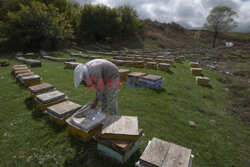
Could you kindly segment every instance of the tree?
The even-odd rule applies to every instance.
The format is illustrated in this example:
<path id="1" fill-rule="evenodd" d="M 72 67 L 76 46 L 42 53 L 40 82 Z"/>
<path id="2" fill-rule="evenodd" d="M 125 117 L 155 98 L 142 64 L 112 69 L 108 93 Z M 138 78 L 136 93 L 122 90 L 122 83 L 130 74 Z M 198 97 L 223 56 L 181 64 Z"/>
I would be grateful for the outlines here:
<path id="1" fill-rule="evenodd" d="M 38 47 L 46 45 L 45 47 L 51 47 L 59 44 L 60 43 L 67 42 L 73 38 L 73 30 L 71 25 L 66 18 L 64 13 L 60 13 L 58 8 L 54 7 L 52 3 L 47 6 L 43 3 L 35 1 L 31 1 L 30 5 L 26 5 L 20 4 L 20 10 L 13 12 L 8 12 L 8 20 L 6 23 L 6 31 L 7 29 L 6 35 L 11 41 L 15 41 L 17 44 L 24 45 L 30 47 Z"/>
<path id="2" fill-rule="evenodd" d="M 237 22 L 234 20 L 236 16 L 237 18 L 237 13 L 230 8 L 231 7 L 223 6 L 217 6 L 210 11 L 210 13 L 207 18 L 207 22 L 204 25 L 205 28 L 214 32 L 213 47 L 215 47 L 216 38 L 220 32 L 226 32 L 231 30 L 237 27 Z"/>

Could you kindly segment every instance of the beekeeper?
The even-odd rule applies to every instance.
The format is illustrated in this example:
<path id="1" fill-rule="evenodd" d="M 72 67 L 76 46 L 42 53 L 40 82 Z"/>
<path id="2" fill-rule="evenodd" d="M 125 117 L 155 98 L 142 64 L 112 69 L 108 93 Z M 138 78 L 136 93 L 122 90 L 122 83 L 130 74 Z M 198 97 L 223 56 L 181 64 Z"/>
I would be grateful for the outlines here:
<path id="1" fill-rule="evenodd" d="M 116 115 L 117 113 L 118 108 L 117 99 L 117 94 L 119 82 L 119 77 L 118 68 L 112 63 L 106 60 L 100 59 L 96 59 L 91 61 L 90 61 L 85 64 L 79 64 L 76 68 L 74 72 L 74 83 L 75 87 L 78 87 L 82 82 L 88 88 L 93 88 L 97 90 L 95 100 L 92 105 L 92 108 L 96 108 L 99 100 L 101 104 L 101 109 L 102 113 L 107 111 L 107 106 L 109 106 L 109 111 L 111 115 Z"/>

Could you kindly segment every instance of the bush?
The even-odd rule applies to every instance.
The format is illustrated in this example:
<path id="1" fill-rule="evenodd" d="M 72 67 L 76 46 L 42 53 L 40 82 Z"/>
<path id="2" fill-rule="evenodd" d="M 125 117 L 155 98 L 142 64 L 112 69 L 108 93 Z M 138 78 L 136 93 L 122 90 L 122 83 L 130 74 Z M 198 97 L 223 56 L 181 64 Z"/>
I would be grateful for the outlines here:
<path id="1" fill-rule="evenodd" d="M 20 4 L 20 10 L 13 12 L 8 12 L 8 19 L 6 24 L 7 36 L 11 41 L 16 41 L 20 45 L 24 45 L 30 47 L 39 47 L 43 41 L 51 41 L 45 43 L 50 43 L 54 44 L 50 47 L 54 47 L 58 41 L 67 41 L 73 39 L 73 30 L 71 25 L 66 18 L 64 13 L 60 13 L 58 9 L 51 4 L 47 6 L 43 3 L 35 1 L 32 1 L 30 5 L 24 5 Z"/>

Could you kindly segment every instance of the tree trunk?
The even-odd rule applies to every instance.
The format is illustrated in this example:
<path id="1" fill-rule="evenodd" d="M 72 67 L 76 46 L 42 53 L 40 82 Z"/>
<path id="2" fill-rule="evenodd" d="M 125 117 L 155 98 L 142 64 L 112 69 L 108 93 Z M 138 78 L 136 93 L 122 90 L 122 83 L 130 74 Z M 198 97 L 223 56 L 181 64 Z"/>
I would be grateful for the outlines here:
<path id="1" fill-rule="evenodd" d="M 214 35 L 213 44 L 213 49 L 215 47 L 216 39 L 218 34 L 217 30 Z"/>

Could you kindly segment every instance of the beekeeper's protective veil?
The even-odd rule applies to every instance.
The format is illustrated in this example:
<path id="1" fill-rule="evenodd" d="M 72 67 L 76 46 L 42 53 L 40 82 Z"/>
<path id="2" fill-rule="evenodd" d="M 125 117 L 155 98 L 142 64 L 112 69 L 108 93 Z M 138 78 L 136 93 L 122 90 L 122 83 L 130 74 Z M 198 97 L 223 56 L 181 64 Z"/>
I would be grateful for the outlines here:
<path id="1" fill-rule="evenodd" d="M 86 66 L 82 64 L 79 64 L 74 71 L 74 75 L 73 78 L 75 87 L 78 87 L 84 79 L 86 82 L 86 78 L 89 77 L 88 70 Z"/>

